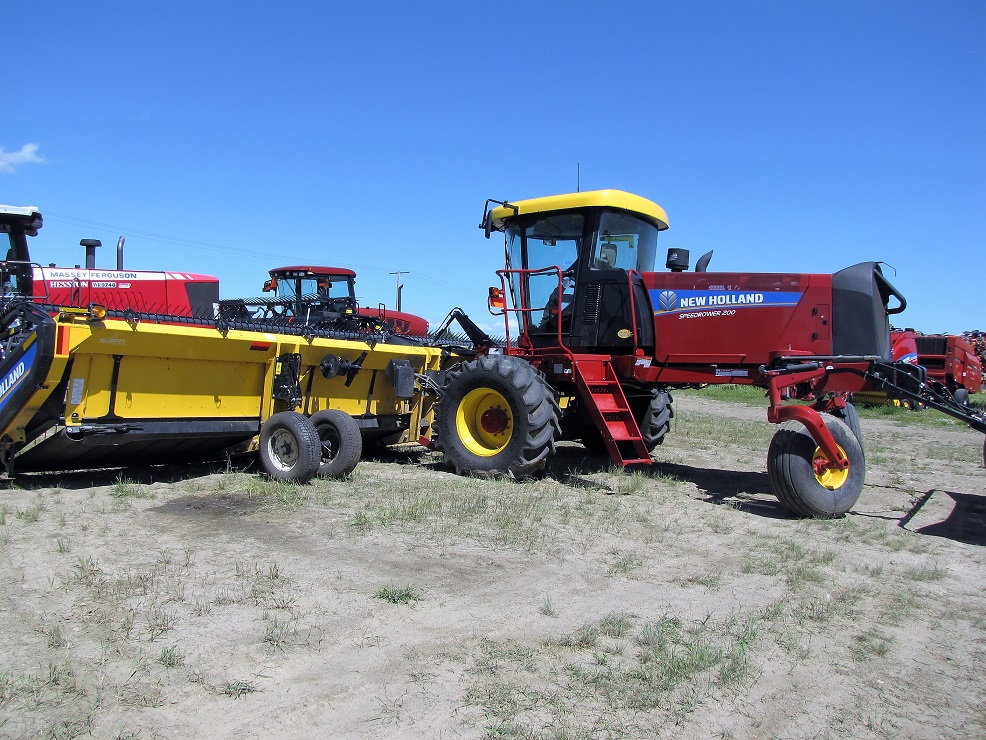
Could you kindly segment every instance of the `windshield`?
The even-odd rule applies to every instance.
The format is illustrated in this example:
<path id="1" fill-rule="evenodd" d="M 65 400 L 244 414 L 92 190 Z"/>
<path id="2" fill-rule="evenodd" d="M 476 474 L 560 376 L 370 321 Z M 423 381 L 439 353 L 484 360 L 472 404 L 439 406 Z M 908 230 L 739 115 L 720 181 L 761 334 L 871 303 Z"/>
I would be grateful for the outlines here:
<path id="1" fill-rule="evenodd" d="M 294 300 L 298 298 L 349 298 L 352 294 L 350 279 L 345 276 L 332 277 L 328 276 L 310 276 L 299 278 L 282 278 L 278 280 L 275 292 L 276 298 L 280 300 Z"/>
<path id="2" fill-rule="evenodd" d="M 617 268 L 642 272 L 653 272 L 656 258 L 658 230 L 655 226 L 625 212 L 606 211 L 602 216 L 590 266 L 594 269 L 612 269 Z"/>

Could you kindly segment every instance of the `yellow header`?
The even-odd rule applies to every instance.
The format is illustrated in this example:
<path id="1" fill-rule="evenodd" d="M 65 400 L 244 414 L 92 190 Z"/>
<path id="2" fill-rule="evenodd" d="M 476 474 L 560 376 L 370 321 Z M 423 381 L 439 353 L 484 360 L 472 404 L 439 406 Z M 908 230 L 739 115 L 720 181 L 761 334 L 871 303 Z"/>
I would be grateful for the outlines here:
<path id="1" fill-rule="evenodd" d="M 638 215 L 655 224 L 660 231 L 668 228 L 668 216 L 662 207 L 647 199 L 621 190 L 598 190 L 544 197 L 512 202 L 510 206 L 499 206 L 492 211 L 492 218 L 496 228 L 502 228 L 505 221 L 515 216 L 514 206 L 518 209 L 515 215 L 521 215 L 590 207 L 607 207 L 624 210 Z"/>

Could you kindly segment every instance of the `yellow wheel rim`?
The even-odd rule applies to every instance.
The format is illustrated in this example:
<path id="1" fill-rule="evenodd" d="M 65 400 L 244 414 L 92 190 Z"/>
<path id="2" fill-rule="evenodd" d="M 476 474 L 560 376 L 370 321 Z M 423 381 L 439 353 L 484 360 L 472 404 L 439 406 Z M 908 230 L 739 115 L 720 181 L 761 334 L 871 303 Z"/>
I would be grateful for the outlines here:
<path id="1" fill-rule="evenodd" d="M 846 483 L 849 477 L 849 468 L 843 469 L 839 467 L 828 467 L 831 461 L 825 454 L 820 447 L 816 447 L 813 459 L 814 460 L 815 476 L 820 485 L 829 490 L 836 490 Z M 844 455 L 846 454 L 844 449 L 840 446 L 838 446 L 839 451 Z"/>
<path id="2" fill-rule="evenodd" d="M 455 419 L 457 433 L 467 451 L 478 456 L 489 457 L 496 455 L 506 447 L 512 436 L 514 422 L 509 403 L 499 392 L 488 388 L 480 388 L 469 392 L 458 406 Z"/>

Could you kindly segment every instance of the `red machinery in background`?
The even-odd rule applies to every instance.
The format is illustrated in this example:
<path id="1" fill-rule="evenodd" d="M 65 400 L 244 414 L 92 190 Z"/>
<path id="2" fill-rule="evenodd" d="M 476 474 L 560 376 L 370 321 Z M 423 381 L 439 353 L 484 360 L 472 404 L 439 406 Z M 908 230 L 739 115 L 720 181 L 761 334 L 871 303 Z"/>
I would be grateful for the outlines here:
<path id="1" fill-rule="evenodd" d="M 100 240 L 84 239 L 79 244 L 85 248 L 85 266 L 61 267 L 51 264 L 45 267 L 31 260 L 26 237 L 35 236 L 43 223 L 38 208 L 0 205 L 0 233 L 8 233 L 10 245 L 5 259 L 0 264 L 0 281 L 4 295 L 28 297 L 55 310 L 61 307 L 84 307 L 97 303 L 108 310 L 141 315 L 143 320 L 160 320 L 166 322 L 265 321 L 275 324 L 291 323 L 299 327 L 310 321 L 315 328 L 355 333 L 378 332 L 393 335 L 427 337 L 428 321 L 412 314 L 389 310 L 382 304 L 374 307 L 359 306 L 355 294 L 355 272 L 344 268 L 309 266 L 274 268 L 264 290 L 275 294 L 272 298 L 219 300 L 219 278 L 190 272 L 129 270 L 124 268 L 123 236 L 117 242 L 116 269 L 96 268 L 96 249 L 102 246 Z"/>
<path id="2" fill-rule="evenodd" d="M 980 393 L 983 383 L 983 361 L 974 343 L 979 332 L 970 332 L 968 336 L 941 334 L 928 335 L 909 328 L 905 329 L 893 329 L 892 334 L 893 360 L 923 367 L 929 380 L 941 384 L 960 404 L 967 405 L 969 394 Z"/>

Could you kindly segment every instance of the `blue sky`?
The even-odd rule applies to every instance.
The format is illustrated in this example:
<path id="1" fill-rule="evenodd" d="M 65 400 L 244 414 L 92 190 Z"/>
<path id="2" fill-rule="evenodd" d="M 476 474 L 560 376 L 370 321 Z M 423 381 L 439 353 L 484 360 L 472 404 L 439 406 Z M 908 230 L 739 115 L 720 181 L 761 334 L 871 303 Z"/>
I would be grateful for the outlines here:
<path id="1" fill-rule="evenodd" d="M 488 328 L 501 327 L 486 311 L 485 294 L 502 262 L 502 240 L 485 240 L 478 227 L 485 198 L 519 199 L 574 191 L 579 168 L 582 189 L 619 188 L 653 199 L 668 211 L 671 227 L 660 246 L 715 252 L 711 270 L 833 272 L 862 260 L 879 260 L 909 303 L 898 323 L 932 333 L 986 328 L 986 4 L 980 0 L 948 2 L 620 2 L 264 2 L 255 1 L 33 2 L 5 0 L 2 75 L 6 98 L 0 131 L 0 202 L 41 207 L 46 225 L 30 245 L 37 261 L 71 265 L 83 260 L 80 237 L 103 240 L 99 266 L 112 267 L 117 236 L 125 235 L 128 268 L 196 271 L 220 277 L 223 297 L 257 295 L 269 267 L 300 263 L 338 265 L 356 269 L 364 303 L 394 302 L 396 270 L 406 271 L 403 306 L 437 323 L 456 304 Z"/>

